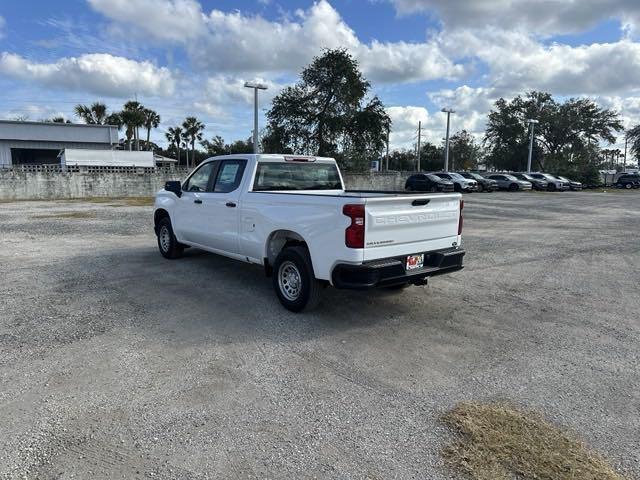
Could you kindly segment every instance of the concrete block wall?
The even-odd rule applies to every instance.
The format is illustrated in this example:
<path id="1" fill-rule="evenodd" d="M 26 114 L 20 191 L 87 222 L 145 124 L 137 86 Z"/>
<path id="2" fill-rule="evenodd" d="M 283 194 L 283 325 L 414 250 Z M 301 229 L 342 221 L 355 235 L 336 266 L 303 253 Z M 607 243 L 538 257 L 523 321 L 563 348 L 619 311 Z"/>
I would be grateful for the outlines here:
<path id="1" fill-rule="evenodd" d="M 0 169 L 0 200 L 71 199 L 94 197 L 142 197 L 154 195 L 167 181 L 183 178 L 184 174 L 164 170 L 137 172 L 90 172 L 82 171 L 72 172 L 50 171 L 23 171 L 10 169 L 4 170 Z M 379 174 L 344 174 L 344 180 L 348 189 L 365 190 L 403 190 L 406 176 L 399 173 Z"/>

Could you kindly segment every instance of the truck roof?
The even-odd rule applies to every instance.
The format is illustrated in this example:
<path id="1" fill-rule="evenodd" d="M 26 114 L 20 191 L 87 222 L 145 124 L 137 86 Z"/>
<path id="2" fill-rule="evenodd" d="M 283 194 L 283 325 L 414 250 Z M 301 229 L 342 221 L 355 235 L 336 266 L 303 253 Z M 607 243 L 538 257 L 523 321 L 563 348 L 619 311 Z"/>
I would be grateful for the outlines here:
<path id="1" fill-rule="evenodd" d="M 335 163 L 335 159 L 328 157 L 313 156 L 289 154 L 230 154 L 228 155 L 217 156 L 208 158 L 204 161 L 223 159 L 243 159 L 270 162 L 275 162 L 294 161 L 297 159 L 304 161 L 316 163 Z"/>

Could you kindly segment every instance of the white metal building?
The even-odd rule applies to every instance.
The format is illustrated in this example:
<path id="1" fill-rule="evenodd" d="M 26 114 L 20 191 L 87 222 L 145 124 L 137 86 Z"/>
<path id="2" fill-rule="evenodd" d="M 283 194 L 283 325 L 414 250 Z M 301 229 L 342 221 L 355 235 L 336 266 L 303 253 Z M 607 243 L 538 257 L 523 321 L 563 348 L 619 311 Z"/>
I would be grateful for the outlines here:
<path id="1" fill-rule="evenodd" d="M 42 164 L 60 164 L 59 154 L 62 149 L 78 149 L 109 150 L 118 145 L 118 132 L 117 127 L 113 126 L 15 121 L 0 120 L 0 167 L 21 164 L 37 165 Z"/>
<path id="2" fill-rule="evenodd" d="M 60 154 L 60 165 L 65 166 L 92 167 L 138 167 L 151 168 L 155 166 L 155 161 L 153 152 L 149 151 L 132 151 L 112 150 L 76 149 L 66 148 Z"/>

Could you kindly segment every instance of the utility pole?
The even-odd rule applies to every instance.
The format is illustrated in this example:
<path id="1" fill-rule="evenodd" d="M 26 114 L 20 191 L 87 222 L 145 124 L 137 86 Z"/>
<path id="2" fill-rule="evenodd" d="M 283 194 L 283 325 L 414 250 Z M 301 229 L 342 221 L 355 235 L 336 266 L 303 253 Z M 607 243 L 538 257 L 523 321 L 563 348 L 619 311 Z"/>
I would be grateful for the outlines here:
<path id="1" fill-rule="evenodd" d="M 254 118 L 253 141 L 253 149 L 255 154 L 259 153 L 258 128 L 258 90 L 266 90 L 267 86 L 263 84 L 254 82 L 245 82 L 244 86 L 248 88 L 254 89 Z"/>
<path id="2" fill-rule="evenodd" d="M 533 119 L 529 119 L 528 122 L 529 123 L 531 132 L 529 149 L 527 167 L 527 173 L 531 173 L 532 153 L 533 149 L 534 135 L 534 130 L 535 124 L 539 123 L 539 121 Z"/>
<path id="3" fill-rule="evenodd" d="M 624 156 L 623 171 L 626 171 L 627 150 L 628 137 L 626 133 L 625 134 L 625 141 Z"/>
<path id="4" fill-rule="evenodd" d="M 445 159 L 444 172 L 449 172 L 449 143 L 450 121 L 450 115 L 456 111 L 451 108 L 444 108 L 440 111 L 447 114 L 446 134 L 445 141 Z"/>
<path id="5" fill-rule="evenodd" d="M 421 155 L 421 121 L 419 121 L 418 131 L 417 152 L 417 169 L 418 173 L 420 171 Z"/>

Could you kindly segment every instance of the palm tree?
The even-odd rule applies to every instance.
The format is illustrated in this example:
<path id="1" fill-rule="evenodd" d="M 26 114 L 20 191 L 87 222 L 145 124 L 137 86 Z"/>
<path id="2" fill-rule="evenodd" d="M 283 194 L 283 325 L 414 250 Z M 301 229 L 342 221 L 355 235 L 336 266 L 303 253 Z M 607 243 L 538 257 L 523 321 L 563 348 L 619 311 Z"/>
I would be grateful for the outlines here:
<path id="1" fill-rule="evenodd" d="M 183 127 L 185 131 L 185 134 L 191 146 L 192 156 L 191 154 L 192 160 L 195 160 L 195 145 L 196 141 L 201 141 L 203 138 L 202 132 L 204 131 L 205 125 L 196 118 L 194 117 L 187 117 L 183 123 Z"/>
<path id="2" fill-rule="evenodd" d="M 176 148 L 177 152 L 177 156 L 178 166 L 180 163 L 180 147 L 182 139 L 182 128 L 178 126 L 174 127 L 170 127 L 165 135 L 170 144 Z"/>
<path id="3" fill-rule="evenodd" d="M 103 103 L 99 102 L 95 102 L 90 106 L 79 104 L 74 107 L 75 115 L 88 124 L 93 124 L 104 125 L 108 117 L 107 106 Z"/>
<path id="4" fill-rule="evenodd" d="M 140 149 L 139 136 L 139 127 L 144 126 L 144 108 L 139 102 L 135 101 L 129 101 L 124 104 L 122 114 L 126 111 L 131 113 L 127 117 L 132 124 L 133 130 L 133 134 L 136 144 L 136 150 L 139 151 Z M 127 122 L 123 122 L 128 126 L 129 126 Z"/>
<path id="5" fill-rule="evenodd" d="M 105 125 L 109 125 L 116 126 L 120 131 L 121 127 L 122 129 L 123 123 L 120 112 L 115 112 L 108 115 L 105 120 Z"/>
<path id="6" fill-rule="evenodd" d="M 147 135 L 146 140 L 147 149 L 149 148 L 150 138 L 150 133 L 152 128 L 158 128 L 161 120 L 160 115 L 156 112 L 150 109 L 145 108 L 143 111 L 144 119 L 143 124 L 147 131 Z"/>
<path id="7" fill-rule="evenodd" d="M 135 138 L 135 132 L 140 120 L 138 112 L 132 110 L 128 110 L 124 109 L 119 115 L 123 125 L 126 127 L 125 133 L 127 141 L 129 151 L 133 150 L 132 149 L 132 139 Z"/>

